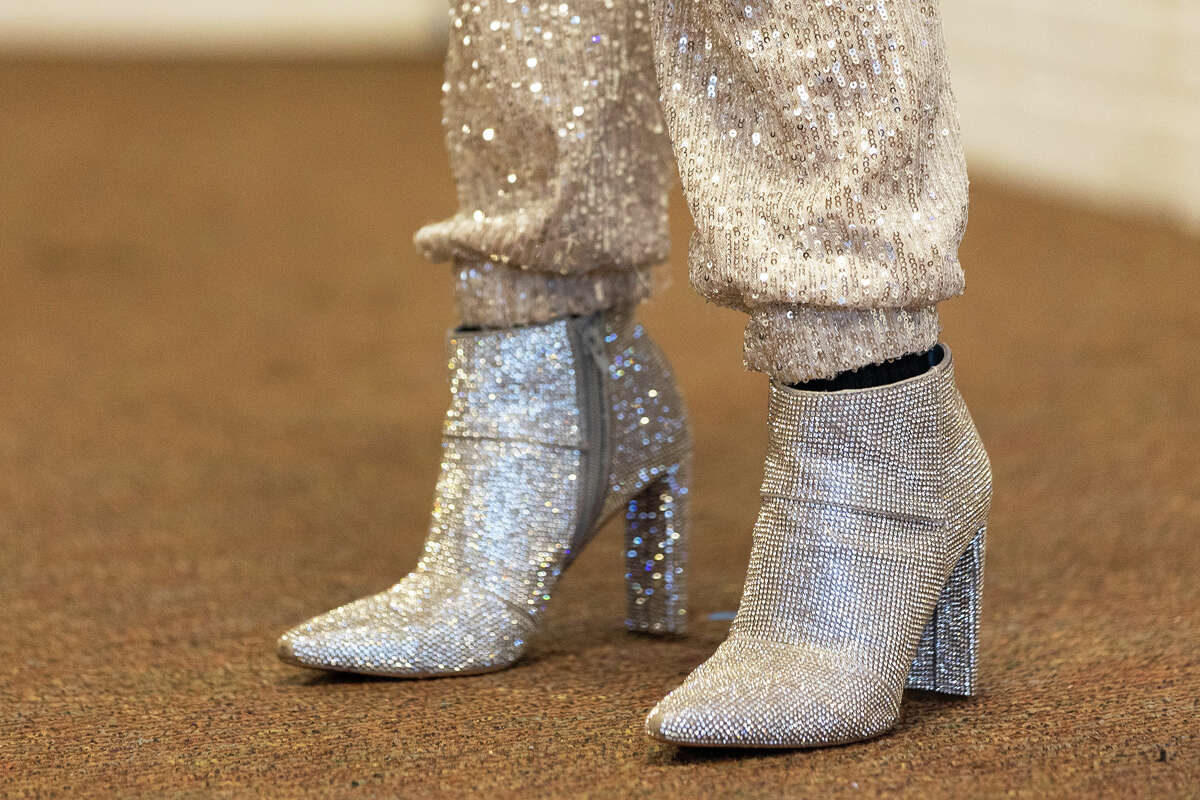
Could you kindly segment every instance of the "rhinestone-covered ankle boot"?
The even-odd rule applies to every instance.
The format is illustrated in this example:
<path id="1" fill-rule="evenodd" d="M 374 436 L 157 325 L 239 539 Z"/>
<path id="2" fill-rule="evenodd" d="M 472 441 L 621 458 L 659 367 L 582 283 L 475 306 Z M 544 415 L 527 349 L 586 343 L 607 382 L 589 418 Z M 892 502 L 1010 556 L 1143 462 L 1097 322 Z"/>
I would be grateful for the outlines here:
<path id="1" fill-rule="evenodd" d="M 562 572 L 607 517 L 620 509 L 626 516 L 625 571 L 628 595 L 627 628 L 653 633 L 681 633 L 686 621 L 685 585 L 687 486 L 691 444 L 685 409 L 665 357 L 627 311 L 610 311 L 546 324 L 497 330 L 451 332 L 448 340 L 451 401 L 444 423 L 442 464 L 425 550 L 414 571 L 389 589 L 332 610 L 286 632 L 278 643 L 279 656 L 288 663 L 323 669 L 411 678 L 482 673 L 506 668 L 522 657 Z"/>
<path id="2" fill-rule="evenodd" d="M 769 404 L 769 436 L 761 503 L 742 601 L 725 643 L 653 709 L 647 720 L 648 734 L 665 741 L 699 746 L 810 747 L 844 743 L 878 736 L 896 723 L 905 686 L 965 696 L 974 693 L 985 533 L 991 493 L 990 465 L 974 425 L 955 386 L 950 351 L 940 344 L 932 354 L 937 363 L 920 376 L 881 386 L 843 391 L 803 391 L 772 383 Z"/>

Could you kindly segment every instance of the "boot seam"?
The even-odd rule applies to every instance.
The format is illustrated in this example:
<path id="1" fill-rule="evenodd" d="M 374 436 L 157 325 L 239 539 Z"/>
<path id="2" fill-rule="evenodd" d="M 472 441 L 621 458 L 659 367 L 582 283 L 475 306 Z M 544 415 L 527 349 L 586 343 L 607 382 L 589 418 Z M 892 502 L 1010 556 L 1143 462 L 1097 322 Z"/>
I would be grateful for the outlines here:
<path id="1" fill-rule="evenodd" d="M 895 521 L 915 523 L 942 528 L 947 527 L 948 523 L 944 520 L 917 514 L 906 514 L 899 512 L 891 512 L 857 505 L 826 500 L 808 496 L 795 496 L 769 492 L 761 492 L 759 496 L 763 499 L 773 499 L 792 502 L 811 507 L 837 509 L 859 514 L 878 517 Z"/>

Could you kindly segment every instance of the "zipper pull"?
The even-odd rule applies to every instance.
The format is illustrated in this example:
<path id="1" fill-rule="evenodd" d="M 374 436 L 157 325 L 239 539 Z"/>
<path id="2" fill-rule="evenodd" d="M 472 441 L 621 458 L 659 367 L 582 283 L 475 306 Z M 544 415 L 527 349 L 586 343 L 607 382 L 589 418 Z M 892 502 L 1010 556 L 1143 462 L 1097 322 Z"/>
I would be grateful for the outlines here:
<path id="1" fill-rule="evenodd" d="M 584 338 L 584 343 L 598 368 L 605 369 L 608 360 L 604 345 L 604 339 L 602 331 L 602 318 L 598 316 L 587 326 Z"/>

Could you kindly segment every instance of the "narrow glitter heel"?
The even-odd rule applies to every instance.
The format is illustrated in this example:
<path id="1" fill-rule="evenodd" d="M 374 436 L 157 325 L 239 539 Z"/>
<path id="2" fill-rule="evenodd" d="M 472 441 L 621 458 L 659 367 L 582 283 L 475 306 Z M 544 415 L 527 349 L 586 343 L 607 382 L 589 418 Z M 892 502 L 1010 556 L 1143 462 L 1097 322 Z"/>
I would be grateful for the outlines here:
<path id="1" fill-rule="evenodd" d="M 687 619 L 686 580 L 688 488 L 690 461 L 690 457 L 660 470 L 642 490 L 626 504 L 625 575 L 627 594 L 626 627 L 633 631 L 662 635 L 684 633 Z"/>
<path id="2" fill-rule="evenodd" d="M 940 596 L 934 613 L 923 631 L 915 658 L 907 680 L 906 688 L 934 691 L 946 694 L 966 696 L 973 695 L 977 688 L 977 659 L 986 534 L 985 526 L 980 528 L 956 565 Z"/>

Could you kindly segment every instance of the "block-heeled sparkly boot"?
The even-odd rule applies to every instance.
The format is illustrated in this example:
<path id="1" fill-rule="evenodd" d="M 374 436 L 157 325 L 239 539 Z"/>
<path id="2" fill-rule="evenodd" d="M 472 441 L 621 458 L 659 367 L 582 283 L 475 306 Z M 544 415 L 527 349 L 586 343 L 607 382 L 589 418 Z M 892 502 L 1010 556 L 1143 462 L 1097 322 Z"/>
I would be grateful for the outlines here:
<path id="1" fill-rule="evenodd" d="M 444 421 L 441 468 L 425 549 L 414 571 L 387 590 L 334 609 L 288 631 L 279 640 L 278 653 L 285 662 L 313 668 L 409 678 L 473 674 L 499 670 L 517 662 L 534 636 L 560 575 L 607 517 L 620 510 L 626 518 L 625 566 L 628 597 L 626 624 L 631 630 L 662 634 L 682 632 L 686 622 L 685 575 L 690 437 L 686 412 L 665 357 L 628 310 L 608 312 L 509 329 L 452 332 L 448 339 L 451 402 Z"/>
<path id="2" fill-rule="evenodd" d="M 930 355 L 937 363 L 918 376 L 887 385 L 844 391 L 802 391 L 772 382 L 769 389 L 769 435 L 761 503 L 742 601 L 725 643 L 655 707 L 646 720 L 647 733 L 660 740 L 694 746 L 811 747 L 846 743 L 880 735 L 896 724 L 905 686 L 958 695 L 974 694 L 985 532 L 991 496 L 991 467 L 975 427 L 955 384 L 950 351 L 939 344 Z"/>

